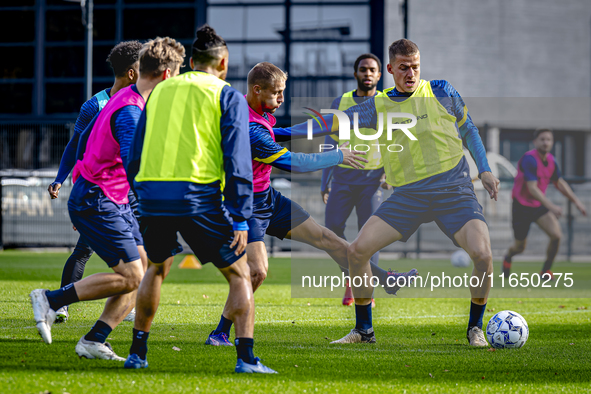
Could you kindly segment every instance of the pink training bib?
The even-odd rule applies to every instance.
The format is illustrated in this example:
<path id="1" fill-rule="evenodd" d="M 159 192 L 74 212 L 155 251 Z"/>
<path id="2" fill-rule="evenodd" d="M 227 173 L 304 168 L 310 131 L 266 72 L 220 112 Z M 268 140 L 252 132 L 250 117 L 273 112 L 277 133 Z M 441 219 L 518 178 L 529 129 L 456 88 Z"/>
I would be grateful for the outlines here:
<path id="1" fill-rule="evenodd" d="M 521 168 L 521 164 L 524 157 L 529 156 L 534 157 L 537 163 L 537 185 L 544 195 L 551 180 L 551 178 L 555 171 L 556 167 L 554 156 L 548 152 L 547 159 L 547 165 L 544 164 L 538 152 L 534 149 L 525 153 L 518 163 L 518 173 L 515 179 L 512 191 L 512 198 L 518 201 L 521 205 L 531 207 L 541 207 L 541 202 L 533 198 L 527 187 L 527 181 L 525 180 L 525 176 Z"/>
<path id="2" fill-rule="evenodd" d="M 129 204 L 128 193 L 130 188 L 120 154 L 120 146 L 113 136 L 111 125 L 111 118 L 114 113 L 125 106 L 134 105 L 143 110 L 145 105 L 144 99 L 129 86 L 116 93 L 107 103 L 98 116 L 87 142 L 87 147 L 82 159 L 77 162 L 73 170 L 73 181 L 75 182 L 80 175 L 90 182 L 98 185 L 107 197 L 117 204 Z"/>

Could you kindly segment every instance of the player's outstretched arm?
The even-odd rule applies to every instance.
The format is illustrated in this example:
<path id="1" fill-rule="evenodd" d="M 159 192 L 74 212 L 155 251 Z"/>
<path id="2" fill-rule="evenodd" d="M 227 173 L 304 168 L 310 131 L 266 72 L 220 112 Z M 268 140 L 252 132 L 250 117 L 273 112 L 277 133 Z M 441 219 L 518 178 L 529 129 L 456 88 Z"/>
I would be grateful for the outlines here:
<path id="1" fill-rule="evenodd" d="M 579 211 L 585 216 L 587 215 L 586 207 L 582 203 L 574 193 L 572 189 L 568 183 L 561 177 L 555 184 L 556 188 L 566 197 L 572 202 L 573 202 Z"/>

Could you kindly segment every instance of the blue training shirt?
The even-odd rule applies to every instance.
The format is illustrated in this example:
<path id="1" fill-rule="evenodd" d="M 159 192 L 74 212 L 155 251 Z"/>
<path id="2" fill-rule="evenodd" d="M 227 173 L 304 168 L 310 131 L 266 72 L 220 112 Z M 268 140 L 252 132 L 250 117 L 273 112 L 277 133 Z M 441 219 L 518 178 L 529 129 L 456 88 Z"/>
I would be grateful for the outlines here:
<path id="1" fill-rule="evenodd" d="M 538 181 L 537 170 L 538 165 L 536 159 L 530 155 L 526 155 L 522 157 L 519 163 L 521 171 L 524 173 L 524 177 L 526 181 Z M 562 175 L 556 162 L 554 172 L 551 177 L 551 181 L 558 181 L 562 176 Z"/>
<path id="2" fill-rule="evenodd" d="M 141 114 L 141 109 L 134 105 L 127 105 L 116 111 L 111 117 L 110 123 L 112 132 L 115 139 L 120 144 L 120 154 L 123 164 L 126 164 L 131 142 Z M 93 201 L 100 190 L 99 186 L 87 180 L 80 176 L 71 192 L 71 198 L 68 203 L 69 208 L 78 211 L 92 207 L 100 212 L 101 204 L 97 204 Z M 91 122 L 83 132 L 79 136 L 79 147 L 76 155 L 78 159 L 82 159 L 85 149 L 87 141 L 92 131 L 96 118 L 96 114 Z M 135 93 L 140 94 L 135 84 L 130 87 Z M 130 192 L 129 194 L 130 202 L 136 197 Z M 107 196 L 102 197 L 108 200 Z"/>
<path id="3" fill-rule="evenodd" d="M 253 197 L 251 150 L 246 132 L 248 125 L 248 105 L 242 93 L 229 86 L 224 86 L 220 96 L 221 113 L 220 128 L 222 136 L 222 147 L 224 159 L 225 181 L 223 204 L 234 221 L 234 230 L 248 230 L 246 220 L 251 217 Z M 141 156 L 146 128 L 146 114 L 143 110 L 132 141 L 126 166 L 128 179 L 140 197 L 140 213 L 144 216 L 192 216 L 218 209 L 222 198 L 219 181 L 208 184 L 199 184 L 191 182 L 163 182 L 157 181 L 135 182 L 134 179 L 139 171 Z"/>
<path id="4" fill-rule="evenodd" d="M 78 146 L 80 136 L 90 123 L 94 117 L 98 114 L 101 108 L 96 94 L 85 102 L 82 106 L 78 117 L 75 124 L 73 135 L 66 147 L 62 156 L 55 182 L 63 184 L 66 179 L 72 170 L 76 162 L 76 153 Z M 103 91 L 108 98 L 110 95 L 111 87 Z"/>

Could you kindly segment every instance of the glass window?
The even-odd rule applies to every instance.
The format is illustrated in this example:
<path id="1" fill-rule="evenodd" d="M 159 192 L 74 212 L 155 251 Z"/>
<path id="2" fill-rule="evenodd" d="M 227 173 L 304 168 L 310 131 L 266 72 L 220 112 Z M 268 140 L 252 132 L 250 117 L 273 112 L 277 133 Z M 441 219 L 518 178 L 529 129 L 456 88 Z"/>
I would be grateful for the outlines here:
<path id="1" fill-rule="evenodd" d="M 282 40 L 282 35 L 278 32 L 285 29 L 284 18 L 285 20 L 285 8 L 272 6 L 266 7 L 218 7 L 212 6 L 208 8 L 207 20 L 209 24 L 216 29 L 216 32 L 226 40 L 251 40 L 255 39 L 274 40 Z"/>
<path id="2" fill-rule="evenodd" d="M 292 22 L 291 39 L 324 40 L 370 39 L 370 33 L 369 22 L 370 24 L 369 6 L 293 6 L 291 10 L 292 14 L 291 24 Z"/>
<path id="3" fill-rule="evenodd" d="M 0 13 L 0 42 L 30 42 L 35 40 L 35 11 L 2 11 Z"/>
<path id="4" fill-rule="evenodd" d="M 353 78 L 353 68 L 356 58 L 360 55 L 369 51 L 369 43 L 296 43 L 291 46 L 292 50 L 291 55 L 291 66 L 290 71 L 293 76 L 350 76 Z"/>
<path id="5" fill-rule="evenodd" d="M 11 114 L 24 114 L 31 113 L 32 111 L 33 84 L 27 83 L 13 83 L 11 84 L 0 84 L 0 113 Z"/>
<path id="6" fill-rule="evenodd" d="M 46 94 L 45 100 L 46 110 L 46 114 L 61 113 L 78 113 L 82 104 L 84 103 L 84 83 L 48 83 L 45 90 Z"/>
<path id="7" fill-rule="evenodd" d="M 195 34 L 194 26 L 195 20 L 195 12 L 193 8 L 185 9 L 129 9 L 124 11 L 123 35 L 125 40 L 130 40 L 135 39 L 142 40 L 155 38 L 157 36 L 163 37 L 168 36 L 177 40 L 189 39 L 193 39 Z"/>
<path id="8" fill-rule="evenodd" d="M 79 2 L 69 2 L 66 0 L 45 0 L 47 5 L 62 5 L 60 6 L 69 5 L 75 5 L 80 6 Z M 112 4 L 116 3 L 117 0 L 94 0 L 94 5 L 101 4 Z"/>
<path id="9" fill-rule="evenodd" d="M 110 52 L 114 45 L 107 46 L 93 46 L 93 76 L 113 77 L 113 72 L 109 64 L 106 60 Z"/>
<path id="10" fill-rule="evenodd" d="M 284 62 L 285 62 L 284 43 L 278 43 L 276 44 L 228 44 L 229 56 L 229 62 L 228 79 L 246 81 L 247 75 L 251 68 L 258 63 L 265 61 L 273 63 L 278 67 L 285 70 Z"/>
<path id="11" fill-rule="evenodd" d="M 115 10 L 94 10 L 93 31 L 93 40 L 115 40 L 116 18 L 116 14 Z"/>
<path id="12" fill-rule="evenodd" d="M 85 38 L 85 28 L 82 23 L 82 13 L 80 9 L 76 10 L 55 10 L 46 12 L 46 41 L 83 41 Z"/>
<path id="13" fill-rule="evenodd" d="M 45 52 L 46 56 L 45 73 L 45 77 L 83 77 L 85 74 L 85 46 L 71 46 L 69 47 L 47 47 Z"/>
<path id="14" fill-rule="evenodd" d="M 24 47 L 6 47 L 2 48 L 2 56 L 3 60 L 0 66 L 0 78 L 6 79 L 23 78 L 34 78 L 34 66 L 35 64 L 34 47 L 30 46 L 26 46 Z"/>
<path id="15" fill-rule="evenodd" d="M 163 3 L 162 0 L 125 0 L 126 5 L 127 4 L 136 4 L 140 3 L 145 4 L 155 4 L 153 3 L 159 4 Z M 186 3 L 190 4 L 194 3 L 194 0 L 167 0 L 166 3 Z"/>

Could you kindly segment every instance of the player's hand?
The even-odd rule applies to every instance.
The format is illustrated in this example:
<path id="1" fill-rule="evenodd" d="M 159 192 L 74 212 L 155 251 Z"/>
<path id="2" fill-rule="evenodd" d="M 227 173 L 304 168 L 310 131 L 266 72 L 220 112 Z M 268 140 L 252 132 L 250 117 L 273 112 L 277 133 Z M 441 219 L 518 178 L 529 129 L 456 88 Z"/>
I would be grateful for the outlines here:
<path id="1" fill-rule="evenodd" d="M 563 209 L 562 208 L 558 206 L 553 204 L 549 209 L 556 217 L 556 218 L 560 218 L 561 217 L 563 213 Z"/>
<path id="2" fill-rule="evenodd" d="M 248 235 L 248 231 L 243 231 L 235 230 L 234 233 L 234 238 L 232 243 L 229 248 L 234 248 L 234 246 L 236 246 L 235 255 L 238 256 L 243 253 L 247 245 Z"/>
<path id="3" fill-rule="evenodd" d="M 493 173 L 488 171 L 481 173 L 480 177 L 483 185 L 489 194 L 490 198 L 497 201 L 498 195 L 498 187 L 500 183 L 499 179 L 495 178 L 497 177 L 492 174 Z"/>
<path id="4" fill-rule="evenodd" d="M 322 201 L 325 203 L 323 204 L 327 204 L 327 203 L 331 189 L 330 188 L 326 191 L 321 191 Z"/>
<path id="5" fill-rule="evenodd" d="M 364 167 L 362 163 L 366 163 L 369 161 L 359 155 L 366 155 L 367 152 L 351 150 L 346 148 L 349 144 L 349 141 L 344 142 L 339 148 L 343 154 L 343 160 L 342 164 L 351 166 L 356 169 L 363 169 Z"/>
<path id="6" fill-rule="evenodd" d="M 55 199 L 58 198 L 59 192 L 60 187 L 61 189 L 62 184 L 58 182 L 54 182 L 49 185 L 48 189 L 51 199 Z"/>
<path id="7" fill-rule="evenodd" d="M 580 211 L 583 216 L 587 216 L 587 212 L 585 206 L 581 203 L 580 202 L 576 204 L 577 209 Z"/>

